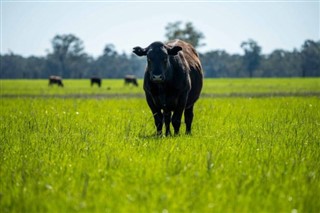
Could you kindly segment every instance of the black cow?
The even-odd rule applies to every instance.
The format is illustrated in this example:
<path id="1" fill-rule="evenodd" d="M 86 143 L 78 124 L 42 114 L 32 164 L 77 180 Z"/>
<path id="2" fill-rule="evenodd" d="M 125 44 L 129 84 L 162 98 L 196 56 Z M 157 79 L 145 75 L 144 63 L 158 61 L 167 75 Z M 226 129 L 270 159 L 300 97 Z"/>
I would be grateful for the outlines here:
<path id="1" fill-rule="evenodd" d="M 137 47 L 133 48 L 133 52 L 139 56 L 147 56 L 147 65 L 144 78 L 144 86 L 147 102 L 153 114 L 158 135 L 162 134 L 163 121 L 166 127 L 166 135 L 170 135 L 170 123 L 172 122 L 175 134 L 179 133 L 181 122 L 181 118 L 184 111 L 186 127 L 186 134 L 190 134 L 193 117 L 193 109 L 195 101 L 199 98 L 203 83 L 203 74 L 201 65 L 198 54 L 191 45 L 183 41 L 177 40 L 165 44 L 161 42 L 154 42 L 145 48 Z"/>
<path id="2" fill-rule="evenodd" d="M 51 85 L 56 84 L 61 87 L 62 87 L 64 86 L 62 80 L 63 79 L 59 76 L 50 76 L 49 79 L 49 86 L 53 86 Z"/>
<path id="3" fill-rule="evenodd" d="M 126 75 L 124 78 L 125 85 L 127 85 L 131 83 L 132 84 L 136 86 L 138 86 L 137 78 L 133 75 Z"/>
<path id="4" fill-rule="evenodd" d="M 98 77 L 93 77 L 89 80 L 91 80 L 91 87 L 95 84 L 96 84 L 100 87 L 101 87 L 102 81 L 102 79 Z"/>

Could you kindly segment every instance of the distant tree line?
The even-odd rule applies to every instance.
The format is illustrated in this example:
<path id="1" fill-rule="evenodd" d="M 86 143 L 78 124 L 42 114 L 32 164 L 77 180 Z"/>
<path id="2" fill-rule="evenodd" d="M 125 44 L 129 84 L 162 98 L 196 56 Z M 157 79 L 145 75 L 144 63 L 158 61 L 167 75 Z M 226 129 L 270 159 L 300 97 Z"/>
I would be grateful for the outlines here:
<path id="1" fill-rule="evenodd" d="M 85 54 L 83 42 L 79 38 L 72 34 L 56 35 L 51 41 L 53 50 L 43 57 L 24 57 L 12 53 L 0 55 L 1 70 L 0 75 L 0 79 L 18 79 L 27 78 L 38 79 L 47 78 L 51 75 L 59 75 L 65 78 L 89 78 L 94 76 L 104 78 L 123 78 L 126 74 L 136 75 L 138 78 L 143 76 L 146 61 L 132 54 L 118 53 L 113 44 L 106 44 L 101 56 L 94 58 L 86 53 Z M 306 40 L 298 50 L 289 51 L 278 49 L 267 55 L 261 54 L 261 48 L 254 40 L 250 39 L 239 44 L 244 51 L 243 55 L 237 54 L 230 54 L 223 50 L 215 50 L 200 54 L 201 61 L 203 66 L 205 77 L 213 78 L 232 77 L 320 77 L 320 41 Z M 181 26 L 182 22 L 177 22 L 173 23 L 169 23 L 166 28 L 166 34 L 167 40 L 178 38 L 192 43 L 196 48 L 205 45 L 200 41 L 205 37 L 202 33 L 196 30 L 190 22 L 186 23 L 184 28 Z"/>
<path id="2" fill-rule="evenodd" d="M 287 51 L 279 49 L 274 50 L 271 54 L 264 55 L 260 53 L 261 49 L 252 39 L 247 42 L 243 42 L 241 46 L 246 49 L 244 55 L 235 54 L 231 55 L 222 50 L 212 51 L 201 54 L 202 62 L 206 77 L 211 77 L 215 78 L 224 77 L 320 77 L 320 41 L 306 40 L 300 50 Z"/>
<path id="3" fill-rule="evenodd" d="M 83 42 L 77 37 L 71 34 L 65 35 L 56 35 L 52 40 L 52 46 L 53 50 L 44 57 L 36 57 L 32 56 L 27 58 L 13 53 L 2 55 L 0 55 L 1 65 L 1 71 L 0 76 L 2 79 L 7 78 L 11 79 L 18 78 L 33 78 L 37 79 L 42 78 L 47 78 L 51 75 L 58 75 L 64 78 L 89 78 L 94 76 L 104 78 L 122 78 L 125 74 L 130 74 L 138 76 L 142 76 L 144 68 L 144 61 L 132 55 L 120 54 L 116 51 L 113 45 L 109 44 L 106 45 L 102 54 L 96 59 L 84 52 Z"/>

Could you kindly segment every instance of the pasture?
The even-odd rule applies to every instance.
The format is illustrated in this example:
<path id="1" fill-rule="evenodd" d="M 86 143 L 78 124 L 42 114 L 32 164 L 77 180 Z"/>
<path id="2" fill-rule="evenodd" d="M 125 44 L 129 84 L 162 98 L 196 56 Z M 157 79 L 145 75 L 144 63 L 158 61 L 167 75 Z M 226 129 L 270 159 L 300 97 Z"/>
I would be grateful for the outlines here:
<path id="1" fill-rule="evenodd" d="M 174 137 L 156 137 L 153 118 L 143 95 L 142 80 L 139 80 L 139 87 L 125 86 L 123 80 L 103 80 L 101 88 L 91 87 L 89 80 L 64 80 L 64 88 L 48 87 L 48 80 L 1 80 L 1 94 L 0 117 L 1 121 L 0 148 L 0 212 L 7 212 L 217 212 L 319 212 L 320 208 L 320 78 L 308 79 L 205 79 L 202 97 L 195 105 L 195 115 L 193 125 L 193 134 L 189 136 L 184 134 L 185 128 L 182 124 L 181 135 Z"/>

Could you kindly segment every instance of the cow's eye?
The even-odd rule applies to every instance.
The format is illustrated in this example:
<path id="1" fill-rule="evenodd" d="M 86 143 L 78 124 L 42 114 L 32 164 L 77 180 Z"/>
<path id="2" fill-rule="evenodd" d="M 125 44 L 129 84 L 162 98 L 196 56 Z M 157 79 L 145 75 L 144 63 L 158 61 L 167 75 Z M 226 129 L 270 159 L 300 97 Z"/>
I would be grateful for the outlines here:
<path id="1" fill-rule="evenodd" d="M 164 58 L 164 63 L 167 63 L 168 61 L 168 59 L 166 58 Z"/>
<path id="2" fill-rule="evenodd" d="M 152 61 L 148 58 L 147 61 L 150 62 Z"/>

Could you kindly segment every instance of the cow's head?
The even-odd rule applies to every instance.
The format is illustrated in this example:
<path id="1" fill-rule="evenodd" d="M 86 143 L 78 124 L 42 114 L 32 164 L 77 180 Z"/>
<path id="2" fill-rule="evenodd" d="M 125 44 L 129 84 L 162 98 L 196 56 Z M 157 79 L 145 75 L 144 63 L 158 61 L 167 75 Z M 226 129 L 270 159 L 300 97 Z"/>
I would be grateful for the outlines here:
<path id="1" fill-rule="evenodd" d="M 147 56 L 147 72 L 149 72 L 150 76 L 150 80 L 156 83 L 161 83 L 165 81 L 166 77 L 166 73 L 169 68 L 170 65 L 169 60 L 169 56 L 177 55 L 179 51 L 183 50 L 180 46 L 176 46 L 170 47 L 166 45 L 161 42 L 154 42 L 146 48 L 136 47 L 133 48 L 133 53 L 134 53 L 138 56 Z"/>

